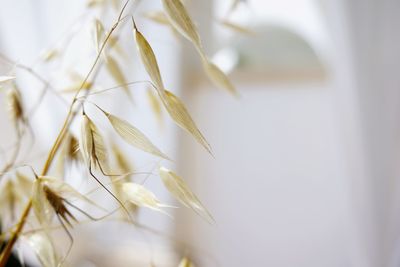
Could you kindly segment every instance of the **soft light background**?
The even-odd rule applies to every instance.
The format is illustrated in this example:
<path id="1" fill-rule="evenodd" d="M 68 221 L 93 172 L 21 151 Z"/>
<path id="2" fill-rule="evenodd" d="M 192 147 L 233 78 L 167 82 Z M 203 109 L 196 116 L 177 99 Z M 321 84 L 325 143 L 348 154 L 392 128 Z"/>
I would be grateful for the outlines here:
<path id="1" fill-rule="evenodd" d="M 398 150 L 399 138 L 400 65 L 399 2 L 394 0 L 248 0 L 248 7 L 241 5 L 234 17 L 236 21 L 253 28 L 256 33 L 254 37 L 243 37 L 220 27 L 212 20 L 224 14 L 229 1 L 188 1 L 191 12 L 198 23 L 208 53 L 218 55 L 217 62 L 231 71 L 231 76 L 242 96 L 239 101 L 212 87 L 199 68 L 200 62 L 189 44 L 180 45 L 164 28 L 149 25 L 145 28 L 160 57 L 161 70 L 168 86 L 180 94 L 214 149 L 215 159 L 211 157 L 188 136 L 167 123 L 164 134 L 158 134 L 158 126 L 139 110 L 146 109 L 142 103 L 131 116 L 153 139 L 177 159 L 173 167 L 188 180 L 199 197 L 215 217 L 217 224 L 212 227 L 188 210 L 178 209 L 174 221 L 149 211 L 142 215 L 141 220 L 173 234 L 190 245 L 186 250 L 176 246 L 179 252 L 192 256 L 198 266 L 351 267 L 394 267 L 400 265 L 400 223 Z M 32 63 L 41 49 L 56 39 L 78 14 L 82 4 L 78 1 L 14 1 L 0 0 L 0 51 L 26 64 Z M 110 225 L 115 236 L 105 246 L 110 248 L 124 236 L 124 244 L 114 251 L 115 258 L 125 258 L 127 267 L 133 250 L 146 250 L 135 243 L 137 236 L 130 236 Z M 105 248 L 93 245 L 104 228 L 81 229 L 87 236 L 76 243 L 100 259 Z M 56 122 L 60 115 L 43 108 L 34 123 L 39 127 Z M 160 254 L 170 254 L 176 244 L 167 240 L 156 240 Z M 1 115 L 2 139 L 11 138 L 6 116 Z M 150 184 L 165 201 L 173 202 L 157 182 Z M 56 133 L 46 129 L 47 135 L 39 138 L 43 147 L 49 146 L 47 140 Z M 135 159 L 142 165 L 149 161 L 139 152 Z M 143 4 L 145 9 L 159 6 L 158 0 Z M 96 261 L 97 266 L 115 266 L 115 262 Z M 123 105 L 118 102 L 109 106 L 116 109 Z M 119 110 L 123 115 L 131 111 Z M 148 255 L 143 252 L 144 263 Z M 131 41 L 125 47 L 134 46 Z"/>

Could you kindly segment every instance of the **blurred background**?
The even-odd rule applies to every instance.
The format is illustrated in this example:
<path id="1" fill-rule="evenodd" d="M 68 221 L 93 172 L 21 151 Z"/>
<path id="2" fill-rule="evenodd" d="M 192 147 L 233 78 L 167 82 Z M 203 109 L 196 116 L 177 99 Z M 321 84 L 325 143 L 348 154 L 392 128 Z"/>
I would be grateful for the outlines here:
<path id="1" fill-rule="evenodd" d="M 163 127 L 158 124 L 144 99 L 145 91 L 138 89 L 134 94 L 137 104 L 132 110 L 123 94 L 97 99 L 103 105 L 133 121 L 175 160 L 170 166 L 186 180 L 215 218 L 216 224 L 211 226 L 188 209 L 181 208 L 173 211 L 174 219 L 149 211 L 140 211 L 138 220 L 168 235 L 143 234 L 109 223 L 78 228 L 72 255 L 74 266 L 150 266 L 149 255 L 153 257 L 155 266 L 176 266 L 180 256 L 187 255 L 199 266 L 348 267 L 400 267 L 399 135 L 400 125 L 400 33 L 400 2 L 395 0 L 253 0 L 241 1 L 228 19 L 252 32 L 244 34 L 219 23 L 219 19 L 225 17 L 232 2 L 224 0 L 204 1 L 185 1 L 198 26 L 207 54 L 228 73 L 241 95 L 239 100 L 214 87 L 204 74 L 196 52 L 186 40 L 178 40 L 168 28 L 138 18 L 138 22 L 155 50 L 166 85 L 183 99 L 196 122 L 212 146 L 215 158 L 211 156 L 188 135 L 172 124 L 165 113 Z M 18 62 L 31 66 L 42 50 L 56 41 L 86 7 L 81 1 L 20 0 L 16 1 L 0 0 L 0 52 Z M 59 125 L 65 110 L 48 110 L 57 100 L 49 95 L 33 120 L 37 132 L 37 153 L 45 152 L 58 129 L 47 125 Z M 133 38 L 125 38 L 120 45 L 128 52 L 127 61 L 121 61 L 128 81 L 146 79 L 145 73 L 135 55 Z M 126 148 L 137 168 L 152 169 L 155 159 Z M 165 203 L 175 203 L 156 178 L 147 183 Z M 135 14 L 161 9 L 160 1 L 142 1 L 135 9 Z M 7 115 L 1 114 L 1 139 L 13 138 Z M 69 49 L 73 55 L 87 55 L 86 48 L 78 44 Z M 38 71 L 44 74 L 52 73 L 54 65 L 38 66 Z M 101 78 L 103 88 L 114 85 L 110 79 Z M 21 78 L 22 87 L 30 88 L 32 80 Z M 77 64 L 67 56 L 65 67 Z M 1 73 L 10 71 L 10 66 L 2 64 Z M 59 83 L 61 74 L 57 73 L 53 79 L 55 84 Z M 84 72 L 89 65 L 76 66 Z M 89 64 L 93 59 L 93 52 L 87 56 Z M 127 26 L 121 33 L 132 34 Z M 85 28 L 80 39 L 89 34 Z M 27 96 L 36 94 L 28 90 Z"/>

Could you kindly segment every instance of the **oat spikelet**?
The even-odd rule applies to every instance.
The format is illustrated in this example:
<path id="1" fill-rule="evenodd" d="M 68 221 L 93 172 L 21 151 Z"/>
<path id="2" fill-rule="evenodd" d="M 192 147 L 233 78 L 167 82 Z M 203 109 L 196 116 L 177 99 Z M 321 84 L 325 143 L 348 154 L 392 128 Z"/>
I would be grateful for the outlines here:
<path id="1" fill-rule="evenodd" d="M 161 104 L 155 93 L 153 92 L 152 88 L 148 88 L 147 91 L 147 97 L 151 108 L 156 118 L 156 119 L 161 126 L 162 123 L 162 109 Z"/>
<path id="2" fill-rule="evenodd" d="M 210 79 L 216 86 L 221 87 L 225 89 L 232 94 L 237 95 L 237 93 L 235 89 L 225 74 L 214 64 L 209 60 L 205 53 L 201 43 L 200 37 L 195 26 L 190 17 L 184 6 L 180 0 L 162 0 L 163 6 L 168 18 L 177 31 L 193 43 L 201 58 L 203 63 L 203 66 L 207 74 Z"/>
<path id="3" fill-rule="evenodd" d="M 59 266 L 60 259 L 56 252 L 54 245 L 51 239 L 47 233 L 45 232 L 38 232 L 36 233 L 28 236 L 27 239 L 28 243 L 32 248 L 36 255 L 37 255 L 38 259 L 43 267 L 52 267 Z"/>
<path id="4" fill-rule="evenodd" d="M 126 199 L 137 206 L 149 208 L 160 212 L 165 213 L 163 209 L 161 208 L 169 207 L 173 207 L 160 202 L 154 194 L 143 186 L 139 184 L 129 182 L 127 183 L 123 183 L 122 186 L 122 191 L 124 194 Z"/>
<path id="5" fill-rule="evenodd" d="M 164 167 L 160 167 L 159 174 L 165 186 L 171 194 L 185 206 L 191 209 L 209 222 L 211 223 L 214 222 L 213 218 L 194 193 L 191 191 L 189 187 L 183 179 L 170 170 Z"/>
<path id="6" fill-rule="evenodd" d="M 15 77 L 13 76 L 0 76 L 0 84 L 10 81 L 15 80 Z"/>
<path id="7" fill-rule="evenodd" d="M 79 146 L 79 142 L 77 138 L 72 134 L 69 134 L 66 145 L 66 150 L 67 160 L 71 162 L 75 162 L 79 161 L 79 152 L 78 154 Z"/>
<path id="8" fill-rule="evenodd" d="M 79 143 L 79 147 L 85 162 L 86 166 L 94 166 L 101 165 L 99 166 L 103 171 L 108 172 L 108 160 L 106 148 L 104 141 L 99 131 L 93 122 L 89 119 L 87 115 L 84 114 L 82 117 L 81 128 L 81 134 Z"/>
<path id="9" fill-rule="evenodd" d="M 70 221 L 71 219 L 76 222 L 77 222 L 77 220 L 67 208 L 65 204 L 65 200 L 60 196 L 58 195 L 47 186 L 43 186 L 43 191 L 47 200 L 50 204 L 53 209 L 54 209 L 55 213 L 61 217 L 71 228 L 73 226 L 72 225 Z"/>
<path id="10" fill-rule="evenodd" d="M 22 103 L 21 96 L 18 89 L 15 87 L 11 89 L 10 89 L 7 94 L 8 100 L 8 104 L 11 118 L 17 128 L 18 128 L 20 123 L 24 124 L 25 123 L 24 112 Z"/>
<path id="11" fill-rule="evenodd" d="M 135 28 L 135 35 L 137 46 L 140 56 L 142 62 L 151 80 L 155 85 L 158 92 L 161 96 L 164 94 L 164 89 L 165 89 L 160 72 L 157 60 L 152 48 L 144 36 Z"/>
<path id="12" fill-rule="evenodd" d="M 125 91 L 130 98 L 132 98 L 131 94 L 127 85 L 126 86 L 127 82 L 126 79 L 123 73 L 121 68 L 118 63 L 113 57 L 109 56 L 107 56 L 107 60 L 106 65 L 108 71 L 117 84 L 121 86 Z"/>
<path id="13" fill-rule="evenodd" d="M 16 213 L 16 209 L 19 204 L 20 198 L 18 193 L 17 195 L 15 183 L 10 179 L 8 179 L 8 180 L 4 182 L 0 188 L 1 192 L 0 197 L 0 214 L 3 216 L 1 217 L 3 224 L 7 218 L 9 221 L 7 222 L 13 222 L 15 218 Z"/>
<path id="14" fill-rule="evenodd" d="M 180 262 L 178 267 L 195 267 L 195 265 L 193 264 L 191 260 L 190 260 L 186 257 L 184 257 Z"/>
<path id="15" fill-rule="evenodd" d="M 159 157 L 169 160 L 168 156 L 163 153 L 140 131 L 135 127 L 128 122 L 117 117 L 109 113 L 102 110 L 110 122 L 114 129 L 118 134 L 121 138 L 131 145 L 141 150 Z"/>
<path id="16" fill-rule="evenodd" d="M 85 114 L 82 116 L 81 129 L 81 133 L 80 137 L 79 146 L 81 152 L 86 165 L 90 166 L 92 162 L 93 152 L 93 137 L 90 124 L 91 124 L 90 120 Z"/>
<path id="17" fill-rule="evenodd" d="M 246 35 L 255 35 L 254 31 L 253 31 L 250 29 L 238 24 L 225 19 L 219 21 L 221 25 L 235 32 Z"/>
<path id="18" fill-rule="evenodd" d="M 160 11 L 154 11 L 152 12 L 148 12 L 144 14 L 144 17 L 152 21 L 162 25 L 170 25 L 170 23 L 164 12 Z"/>
<path id="19" fill-rule="evenodd" d="M 40 176 L 33 182 L 32 199 L 32 206 L 37 219 L 46 228 L 50 224 L 53 214 L 55 214 L 64 220 L 67 224 L 71 226 L 71 220 L 76 221 L 76 219 L 68 209 L 66 205 L 71 205 L 66 201 L 80 200 L 84 201 L 94 206 L 101 208 L 97 204 L 78 192 L 71 186 L 59 179 L 45 176 Z"/>
<path id="20" fill-rule="evenodd" d="M 127 158 L 128 158 L 119 147 L 115 144 L 112 145 L 112 150 L 115 160 L 117 167 L 122 173 L 126 173 L 133 172 L 134 168 L 130 162 L 128 162 Z"/>
<path id="21" fill-rule="evenodd" d="M 208 76 L 213 83 L 220 88 L 226 90 L 233 95 L 238 96 L 238 93 L 235 88 L 226 75 L 220 68 L 209 60 L 203 60 L 203 66 Z"/>
<path id="22" fill-rule="evenodd" d="M 180 99 L 171 92 L 167 90 L 165 90 L 164 98 L 162 98 L 163 103 L 170 116 L 175 122 L 177 124 L 193 136 L 210 154 L 212 154 L 212 150 L 209 144 L 196 125 L 183 103 Z"/>
<path id="23" fill-rule="evenodd" d="M 20 196 L 27 198 L 31 195 L 33 180 L 31 179 L 27 176 L 17 171 L 15 174 L 15 185 L 16 189 L 19 193 Z"/>
<path id="24" fill-rule="evenodd" d="M 130 182 L 131 175 L 127 175 L 121 178 L 114 177 L 110 177 L 113 182 L 113 186 L 115 195 L 124 203 L 128 202 L 127 208 L 132 214 L 136 214 L 138 210 L 138 206 L 128 200 L 123 192 L 122 185 L 126 182 Z M 112 150 L 114 157 L 117 169 L 122 173 L 132 173 L 134 170 L 134 168 L 130 162 L 128 162 L 128 158 L 119 147 L 115 144 L 112 145 Z M 126 219 L 126 215 L 123 211 L 122 217 Z"/>
<path id="25" fill-rule="evenodd" d="M 201 40 L 196 28 L 184 6 L 180 0 L 162 0 L 162 3 L 167 16 L 172 24 L 178 32 L 194 44 L 196 48 L 201 50 Z"/>

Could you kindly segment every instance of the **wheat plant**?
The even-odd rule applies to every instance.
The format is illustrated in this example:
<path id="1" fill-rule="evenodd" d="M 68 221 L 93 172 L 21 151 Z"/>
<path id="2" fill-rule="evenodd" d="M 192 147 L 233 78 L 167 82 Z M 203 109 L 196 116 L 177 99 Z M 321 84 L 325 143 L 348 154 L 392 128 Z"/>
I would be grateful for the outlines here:
<path id="1" fill-rule="evenodd" d="M 94 109 L 109 122 L 109 129 L 128 145 L 159 158 L 158 170 L 157 174 L 166 190 L 184 206 L 190 209 L 210 223 L 215 222 L 212 216 L 188 186 L 184 179 L 171 170 L 164 167 L 163 162 L 171 161 L 170 157 L 162 151 L 140 130 L 129 122 L 129 117 L 119 117 L 99 104 L 93 96 L 121 90 L 127 95 L 130 102 L 145 101 L 136 98 L 131 86 L 145 83 L 148 87 L 148 102 L 156 116 L 160 117 L 160 113 L 164 110 L 175 123 L 193 137 L 212 156 L 211 146 L 196 125 L 184 104 L 179 98 L 166 88 L 157 61 L 157 56 L 136 22 L 142 20 L 162 24 L 182 41 L 189 41 L 198 53 L 204 72 L 216 86 L 236 96 L 237 92 L 223 71 L 209 59 L 204 50 L 201 39 L 183 1 L 179 0 L 161 0 L 163 10 L 138 15 L 134 12 L 141 1 L 129 0 L 121 3 L 117 0 L 89 0 L 87 4 L 87 14 L 93 14 L 93 9 L 103 16 L 114 16 L 113 25 L 103 25 L 102 20 L 95 16 L 90 20 L 93 25 L 94 55 L 89 69 L 83 74 L 73 73 L 74 85 L 62 90 L 53 86 L 46 75 L 39 73 L 34 66 L 28 66 L 12 60 L 6 55 L 0 55 L 0 61 L 12 67 L 9 73 L 5 73 L 0 76 L 1 91 L 6 93 L 10 116 L 15 132 L 16 142 L 5 151 L 5 161 L 0 171 L 0 215 L 2 230 L 0 243 L 4 242 L 0 257 L 0 267 L 5 267 L 17 242 L 25 242 L 31 246 L 41 264 L 47 267 L 62 266 L 67 264 L 69 250 L 73 243 L 72 227 L 82 222 L 82 216 L 91 221 L 99 221 L 118 213 L 123 214 L 119 218 L 130 223 L 136 227 L 146 227 L 135 222 L 135 214 L 139 208 L 146 208 L 168 214 L 169 205 L 161 202 L 146 184 L 136 182 L 132 179 L 138 172 L 133 170 L 128 158 L 112 138 L 104 138 L 104 133 L 87 112 L 88 107 Z M 51 93 L 65 103 L 67 114 L 55 140 L 42 163 L 42 169 L 35 168 L 28 158 L 22 155 L 23 145 L 32 146 L 25 140 L 35 140 L 30 118 L 42 104 L 46 93 Z M 122 27 L 129 27 L 132 31 L 130 36 L 136 43 L 136 50 L 149 80 L 130 81 L 124 74 L 116 55 L 124 55 L 120 44 Z M 72 168 L 78 168 L 82 179 L 93 179 L 104 193 L 113 197 L 118 204 L 118 209 L 110 212 L 72 186 L 69 182 L 68 172 Z M 32 76 L 43 86 L 36 102 L 31 105 L 26 105 L 25 91 L 20 88 L 18 81 L 24 75 Z M 65 48 L 74 37 L 64 38 L 61 46 L 50 47 L 39 59 L 39 64 L 46 64 L 63 58 Z M 62 229 L 69 238 L 71 246 L 59 251 L 51 232 L 56 229 Z M 111 88 L 99 89 L 95 86 L 102 67 L 117 85 Z M 249 32 L 244 28 L 231 22 L 228 16 L 218 21 L 223 25 L 239 32 Z M 96 217 L 79 206 L 76 199 L 103 212 L 102 216 Z M 189 258 L 184 256 L 179 266 L 193 266 Z M 74 124 L 79 124 L 80 133 L 76 134 L 72 129 Z M 233 1 L 231 11 L 237 6 L 239 1 Z M 14 69 L 21 70 L 18 75 L 14 75 Z M 108 177 L 109 181 L 105 183 L 103 177 Z"/>

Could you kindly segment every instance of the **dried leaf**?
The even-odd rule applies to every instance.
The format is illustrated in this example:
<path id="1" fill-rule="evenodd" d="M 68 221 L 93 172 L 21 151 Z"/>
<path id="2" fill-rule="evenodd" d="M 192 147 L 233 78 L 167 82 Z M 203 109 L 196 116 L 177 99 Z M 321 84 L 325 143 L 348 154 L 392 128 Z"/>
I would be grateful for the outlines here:
<path id="1" fill-rule="evenodd" d="M 144 151 L 165 159 L 169 160 L 168 156 L 163 153 L 141 132 L 136 128 L 130 124 L 126 121 L 119 118 L 107 112 L 103 111 L 109 120 L 111 124 L 115 130 L 121 137 L 123 139 L 128 143 L 135 147 Z"/>
<path id="2" fill-rule="evenodd" d="M 139 184 L 128 182 L 130 183 L 123 183 L 122 186 L 122 190 L 127 200 L 132 203 L 136 205 L 141 207 L 145 207 L 161 212 L 165 213 L 162 209 L 162 208 L 167 207 L 172 207 L 161 203 L 152 192 L 148 190 L 143 186 Z"/>
<path id="3" fill-rule="evenodd" d="M 215 221 L 214 220 L 211 215 L 207 210 L 201 203 L 197 196 L 193 193 L 185 182 L 181 177 L 177 175 L 173 172 L 164 167 L 160 167 L 159 172 L 161 178 L 165 186 L 172 195 L 184 205 L 190 208 L 195 212 L 211 223 Z"/>
<path id="4" fill-rule="evenodd" d="M 161 76 L 158 64 L 154 53 L 150 45 L 143 35 L 139 32 L 140 31 L 135 30 L 135 35 L 137 46 L 141 59 L 146 70 L 152 81 L 155 85 L 160 95 L 164 95 L 164 85 Z"/>
<path id="5" fill-rule="evenodd" d="M 238 97 L 238 93 L 235 88 L 230 81 L 223 71 L 217 66 L 213 63 L 208 60 L 203 60 L 203 65 L 206 72 L 209 77 L 213 83 L 222 89 L 226 90 L 230 93 Z"/>
<path id="6" fill-rule="evenodd" d="M 202 134 L 199 130 L 188 112 L 186 108 L 180 99 L 172 93 L 165 89 L 165 93 L 163 98 L 161 98 L 164 105 L 169 114 L 174 121 L 182 128 L 190 133 L 210 154 L 212 154 L 212 150 L 210 146 Z"/>
<path id="7" fill-rule="evenodd" d="M 256 33 L 250 29 L 243 26 L 237 24 L 233 22 L 231 22 L 227 20 L 221 20 L 220 23 L 221 25 L 234 31 L 235 32 L 242 34 L 249 35 L 253 35 Z"/>
<path id="8" fill-rule="evenodd" d="M 162 0 L 163 6 L 167 16 L 172 24 L 178 32 L 194 44 L 198 50 L 202 50 L 201 41 L 198 33 L 196 28 L 189 15 L 186 9 L 180 0 Z"/>
<path id="9" fill-rule="evenodd" d="M 0 76 L 0 84 L 10 81 L 14 80 L 16 78 L 13 76 Z"/>
<path id="10" fill-rule="evenodd" d="M 28 244 L 32 247 L 36 254 L 40 262 L 43 267 L 53 267 L 58 266 L 60 261 L 58 257 L 53 244 L 50 238 L 46 233 L 47 232 L 39 232 L 32 235 L 31 235 L 27 238 Z"/>
<path id="11" fill-rule="evenodd" d="M 195 267 L 195 265 L 186 257 L 184 257 L 180 262 L 178 267 Z"/>

